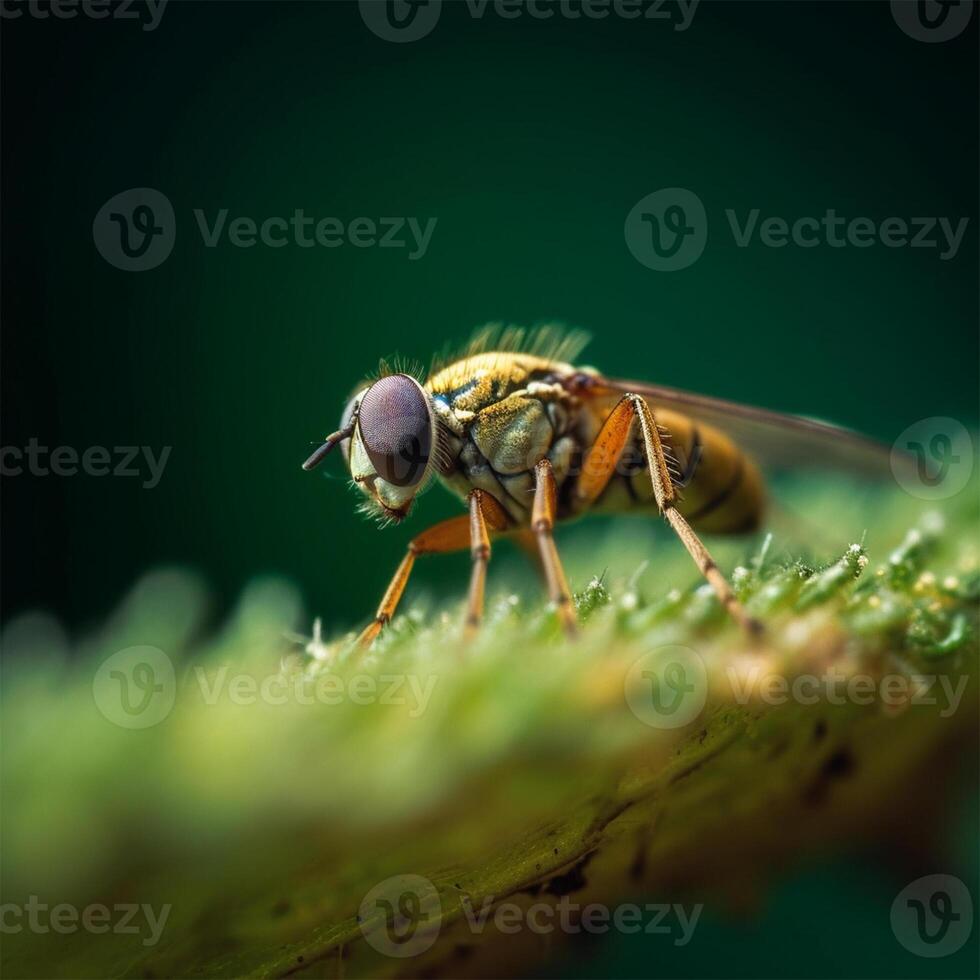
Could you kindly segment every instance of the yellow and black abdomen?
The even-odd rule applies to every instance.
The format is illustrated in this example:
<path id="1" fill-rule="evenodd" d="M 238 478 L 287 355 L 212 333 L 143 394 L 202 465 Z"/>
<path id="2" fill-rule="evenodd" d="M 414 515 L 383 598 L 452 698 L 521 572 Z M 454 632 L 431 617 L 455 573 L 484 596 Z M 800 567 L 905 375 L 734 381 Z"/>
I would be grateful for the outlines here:
<path id="1" fill-rule="evenodd" d="M 764 513 L 765 495 L 763 480 L 755 464 L 723 432 L 678 413 L 658 409 L 656 415 L 679 499 L 676 507 L 695 529 L 707 533 L 740 533 L 756 530 Z M 656 509 L 642 438 L 637 425 L 610 483 L 595 505 L 595 510 L 620 511 L 636 508 Z"/>

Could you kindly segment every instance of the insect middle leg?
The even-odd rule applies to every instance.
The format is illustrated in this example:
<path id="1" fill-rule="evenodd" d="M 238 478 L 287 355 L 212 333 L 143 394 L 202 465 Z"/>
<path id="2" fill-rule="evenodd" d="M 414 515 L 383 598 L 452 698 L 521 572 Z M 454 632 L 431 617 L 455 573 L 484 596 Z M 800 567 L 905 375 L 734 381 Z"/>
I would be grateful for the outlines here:
<path id="1" fill-rule="evenodd" d="M 466 623 L 467 631 L 471 632 L 479 623 L 482 617 L 485 576 L 490 553 L 488 528 L 494 530 L 504 530 L 509 522 L 506 512 L 491 495 L 481 490 L 475 490 L 468 496 L 469 516 L 462 516 L 442 521 L 413 538 L 379 605 L 374 619 L 359 635 L 357 643 L 362 649 L 368 647 L 392 618 L 407 585 L 417 556 L 425 554 L 449 553 L 470 547 L 473 563 Z"/>
<path id="2" fill-rule="evenodd" d="M 546 458 L 539 461 L 535 467 L 535 493 L 532 511 L 532 529 L 537 539 L 541 561 L 551 601 L 555 604 L 557 614 L 567 634 L 574 635 L 577 631 L 575 613 L 571 595 L 553 536 L 557 505 L 557 487 L 551 462 Z"/>
<path id="3" fill-rule="evenodd" d="M 729 584 L 699 537 L 676 508 L 677 496 L 669 471 L 657 422 L 652 410 L 644 398 L 635 394 L 625 394 L 606 419 L 588 455 L 576 488 L 576 497 L 579 505 L 589 505 L 598 498 L 610 480 L 627 442 L 634 420 L 639 423 L 655 499 L 661 512 L 685 546 L 704 577 L 712 586 L 720 602 L 736 622 L 750 633 L 759 633 L 762 629 L 761 624 L 747 614 L 735 596 Z"/>

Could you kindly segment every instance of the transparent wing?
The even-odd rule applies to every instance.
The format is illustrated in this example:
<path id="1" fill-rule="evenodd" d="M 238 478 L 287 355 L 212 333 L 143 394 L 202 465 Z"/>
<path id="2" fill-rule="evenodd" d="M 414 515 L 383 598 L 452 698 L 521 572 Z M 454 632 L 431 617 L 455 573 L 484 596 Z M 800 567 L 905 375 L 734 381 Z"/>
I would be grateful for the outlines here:
<path id="1" fill-rule="evenodd" d="M 774 469 L 826 468 L 843 470 L 872 478 L 885 479 L 891 476 L 890 447 L 858 433 L 820 420 L 786 414 L 649 383 L 600 377 L 599 382 L 615 392 L 633 392 L 648 398 L 655 412 L 659 408 L 679 413 L 723 431 L 743 450 L 765 468 Z"/>

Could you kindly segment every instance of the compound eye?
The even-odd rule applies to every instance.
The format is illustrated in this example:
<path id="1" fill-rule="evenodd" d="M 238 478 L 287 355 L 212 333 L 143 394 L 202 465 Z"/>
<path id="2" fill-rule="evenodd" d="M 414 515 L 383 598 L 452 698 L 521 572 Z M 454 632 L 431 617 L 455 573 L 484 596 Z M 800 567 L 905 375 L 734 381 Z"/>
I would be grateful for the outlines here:
<path id="1" fill-rule="evenodd" d="M 358 412 L 358 427 L 365 451 L 379 476 L 393 486 L 406 487 L 420 482 L 427 468 L 431 450 L 432 430 L 432 417 L 428 399 L 420 385 L 409 376 L 396 374 L 381 378 L 363 395 Z"/>

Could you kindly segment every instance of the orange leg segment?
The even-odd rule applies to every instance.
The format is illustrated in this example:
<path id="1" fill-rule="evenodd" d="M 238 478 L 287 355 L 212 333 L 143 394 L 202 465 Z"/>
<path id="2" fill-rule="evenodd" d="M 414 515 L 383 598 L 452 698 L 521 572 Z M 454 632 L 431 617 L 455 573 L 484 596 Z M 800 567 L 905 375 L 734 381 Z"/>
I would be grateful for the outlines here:
<path id="1" fill-rule="evenodd" d="M 466 637 L 472 637 L 478 628 L 483 616 L 486 574 L 491 552 L 490 540 L 481 502 L 482 491 L 475 491 L 469 495 L 469 535 L 472 565 L 467 607 L 467 612 L 464 629 Z"/>
<path id="2" fill-rule="evenodd" d="M 748 615 L 733 593 L 729 584 L 701 540 L 676 508 L 677 494 L 670 477 L 659 428 L 652 410 L 644 398 L 635 394 L 626 394 L 610 413 L 586 459 L 576 490 L 578 505 L 587 506 L 599 497 L 613 475 L 634 423 L 640 425 L 654 496 L 663 515 L 686 548 L 702 574 L 713 588 L 720 602 L 736 622 L 750 633 L 761 632 L 761 624 Z"/>
<path id="3" fill-rule="evenodd" d="M 575 612 L 570 591 L 553 536 L 557 505 L 557 487 L 551 462 L 546 457 L 537 463 L 535 469 L 535 489 L 531 525 L 536 536 L 550 599 L 555 605 L 558 616 L 566 632 L 572 637 L 577 632 Z"/>
<path id="4" fill-rule="evenodd" d="M 412 540 L 379 605 L 374 619 L 359 635 L 357 643 L 361 648 L 369 647 L 393 616 L 406 587 L 417 556 L 427 554 L 449 553 L 470 547 L 473 561 L 467 616 L 467 630 L 471 631 L 479 622 L 482 616 L 485 576 L 490 554 L 488 529 L 504 530 L 510 520 L 498 502 L 489 493 L 475 489 L 468 497 L 470 514 L 442 521 L 418 535 Z"/>

